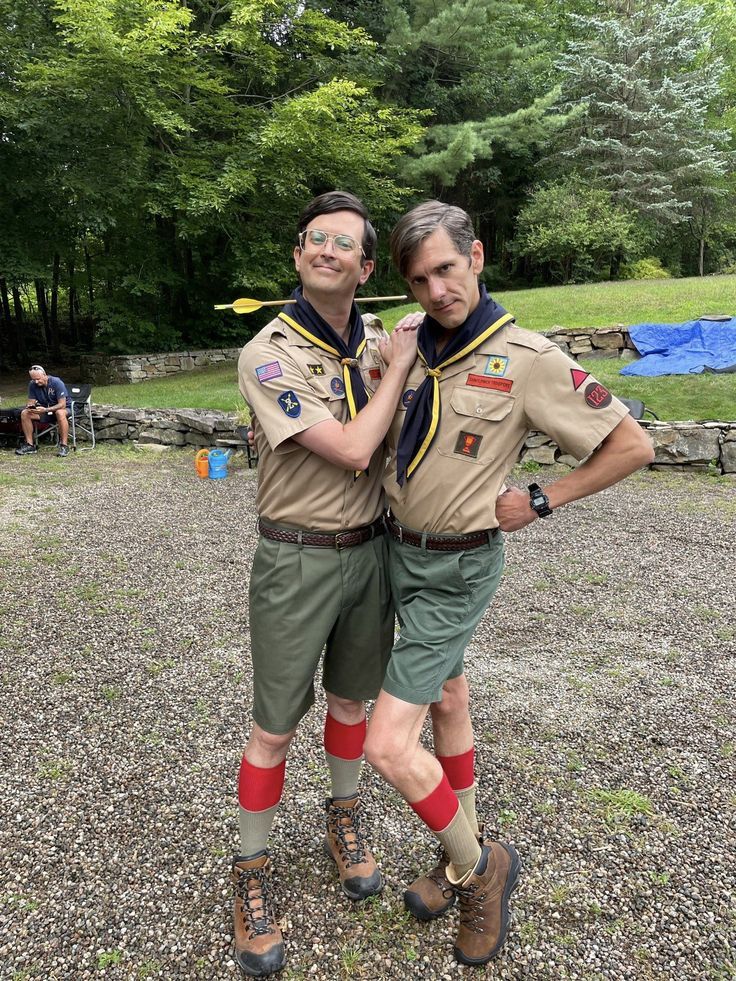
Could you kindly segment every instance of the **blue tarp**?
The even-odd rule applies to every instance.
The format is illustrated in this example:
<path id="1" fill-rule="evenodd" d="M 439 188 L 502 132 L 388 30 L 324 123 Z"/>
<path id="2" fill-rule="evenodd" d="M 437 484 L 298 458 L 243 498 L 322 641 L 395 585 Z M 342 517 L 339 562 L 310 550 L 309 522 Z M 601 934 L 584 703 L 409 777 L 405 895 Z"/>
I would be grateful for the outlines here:
<path id="1" fill-rule="evenodd" d="M 636 348 L 642 356 L 640 360 L 630 363 L 620 371 L 620 375 L 650 376 L 699 373 L 709 369 L 717 371 L 736 367 L 736 317 L 722 322 L 698 320 L 681 323 L 643 323 L 629 327 L 630 336 Z"/>

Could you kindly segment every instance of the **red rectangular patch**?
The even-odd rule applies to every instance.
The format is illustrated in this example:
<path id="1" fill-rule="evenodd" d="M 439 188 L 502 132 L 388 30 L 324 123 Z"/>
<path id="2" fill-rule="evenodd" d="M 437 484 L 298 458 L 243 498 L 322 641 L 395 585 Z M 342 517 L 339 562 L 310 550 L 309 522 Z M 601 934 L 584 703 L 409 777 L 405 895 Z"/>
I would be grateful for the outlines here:
<path id="1" fill-rule="evenodd" d="M 373 368 L 369 370 L 369 377 L 373 380 L 380 380 L 382 376 L 380 368 Z"/>
<path id="2" fill-rule="evenodd" d="M 471 373 L 468 375 L 466 383 L 468 386 L 485 388 L 505 392 L 510 392 L 513 384 L 513 380 L 505 378 L 491 377 Z"/>

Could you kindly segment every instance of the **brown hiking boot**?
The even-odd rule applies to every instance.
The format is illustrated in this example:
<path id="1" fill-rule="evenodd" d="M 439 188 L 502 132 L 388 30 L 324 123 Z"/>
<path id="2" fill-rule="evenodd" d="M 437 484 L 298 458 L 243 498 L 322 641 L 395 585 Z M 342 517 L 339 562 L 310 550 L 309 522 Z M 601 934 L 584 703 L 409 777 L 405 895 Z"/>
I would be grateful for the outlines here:
<path id="1" fill-rule="evenodd" d="M 455 902 L 455 890 L 446 875 L 446 869 L 450 859 L 444 848 L 440 846 L 437 850 L 437 865 L 427 873 L 417 878 L 404 893 L 404 902 L 407 910 L 416 918 L 425 922 L 440 916 L 452 907 Z M 479 827 L 478 840 L 481 846 L 491 843 L 483 840 L 484 827 L 482 822 Z"/>
<path id="2" fill-rule="evenodd" d="M 449 857 L 443 846 L 437 848 L 437 864 L 430 871 L 416 879 L 404 892 L 404 902 L 407 909 L 415 918 L 424 921 L 428 921 L 440 916 L 452 907 L 455 902 L 455 890 L 447 878 L 446 873 Z"/>
<path id="3" fill-rule="evenodd" d="M 335 798 L 326 800 L 327 816 L 327 832 L 323 846 L 325 853 L 335 861 L 338 869 L 342 889 L 349 898 L 358 901 L 380 892 L 383 887 L 383 881 L 372 855 L 366 846 L 361 833 L 358 795 L 348 798 Z"/>
<path id="4" fill-rule="evenodd" d="M 281 970 L 285 962 L 283 938 L 270 906 L 269 884 L 267 875 L 269 860 L 267 851 L 261 851 L 255 855 L 246 857 L 236 856 L 232 864 L 231 878 L 235 889 L 234 920 L 235 955 L 238 965 L 245 974 L 256 977 L 263 977 Z"/>
<path id="5" fill-rule="evenodd" d="M 455 886 L 460 912 L 460 926 L 454 949 L 455 958 L 461 963 L 471 965 L 483 965 L 497 954 L 505 941 L 509 923 L 509 897 L 517 884 L 520 868 L 520 859 L 512 846 L 493 842 L 483 844 L 479 862 L 462 885 Z"/>

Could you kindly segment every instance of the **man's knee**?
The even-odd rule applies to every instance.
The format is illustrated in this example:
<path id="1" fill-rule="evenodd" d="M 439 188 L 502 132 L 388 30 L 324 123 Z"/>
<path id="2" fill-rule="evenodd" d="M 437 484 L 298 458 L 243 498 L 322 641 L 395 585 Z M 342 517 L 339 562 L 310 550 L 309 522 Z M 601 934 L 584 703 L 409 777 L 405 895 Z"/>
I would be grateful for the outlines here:
<path id="1" fill-rule="evenodd" d="M 246 748 L 246 756 L 253 765 L 260 766 L 276 765 L 284 759 L 294 735 L 295 729 L 283 734 L 268 733 L 255 723 Z"/>
<path id="2" fill-rule="evenodd" d="M 362 701 L 357 701 L 340 697 L 330 692 L 326 692 L 328 710 L 335 720 L 346 725 L 354 725 L 360 723 L 365 716 L 365 703 Z"/>
<path id="3" fill-rule="evenodd" d="M 469 691 L 465 674 L 449 680 L 443 686 L 442 699 L 438 702 L 433 703 L 430 710 L 433 718 L 440 721 L 466 715 L 469 710 Z"/>

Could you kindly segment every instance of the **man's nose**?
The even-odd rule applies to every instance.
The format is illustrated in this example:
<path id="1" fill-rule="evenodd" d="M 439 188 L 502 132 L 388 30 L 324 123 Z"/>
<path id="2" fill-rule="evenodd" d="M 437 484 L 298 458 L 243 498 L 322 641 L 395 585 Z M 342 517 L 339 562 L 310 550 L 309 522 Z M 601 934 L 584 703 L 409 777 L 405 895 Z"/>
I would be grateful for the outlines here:
<path id="1" fill-rule="evenodd" d="M 436 302 L 442 299 L 446 293 L 445 284 L 441 277 L 435 276 L 430 276 L 428 280 L 429 293 L 431 301 Z"/>
<path id="2" fill-rule="evenodd" d="M 322 246 L 320 250 L 322 254 L 335 255 L 334 240 L 332 237 L 328 237 Z"/>

